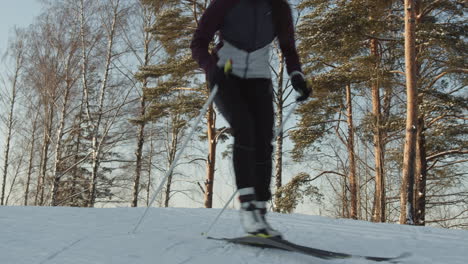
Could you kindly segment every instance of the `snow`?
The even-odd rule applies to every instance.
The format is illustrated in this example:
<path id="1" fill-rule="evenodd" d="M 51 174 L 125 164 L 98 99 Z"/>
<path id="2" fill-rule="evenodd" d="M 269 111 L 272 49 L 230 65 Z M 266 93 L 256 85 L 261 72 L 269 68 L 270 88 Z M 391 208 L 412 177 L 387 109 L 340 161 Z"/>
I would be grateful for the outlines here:
<path id="1" fill-rule="evenodd" d="M 7 264 L 145 264 L 237 264 L 241 263 L 252 264 L 285 264 L 308 263 L 321 264 L 356 263 L 374 263 L 360 259 L 344 260 L 323 260 L 299 254 L 271 249 L 264 249 L 244 246 L 209 240 L 201 235 L 208 227 L 219 212 L 219 209 L 151 208 L 135 234 L 131 232 L 143 212 L 144 208 L 114 208 L 110 209 L 50 207 L 0 207 L 0 264 Z M 308 215 L 271 213 L 269 217 L 272 225 L 284 233 L 286 238 L 294 242 L 323 249 L 362 255 L 393 256 L 409 251 L 414 254 L 400 263 L 424 264 L 431 263 L 450 264 L 467 263 L 468 255 L 468 231 L 408 226 L 393 224 L 380 224 L 344 219 L 335 219 Z M 208 235 L 219 237 L 232 237 L 242 235 L 237 210 L 226 210 Z"/>

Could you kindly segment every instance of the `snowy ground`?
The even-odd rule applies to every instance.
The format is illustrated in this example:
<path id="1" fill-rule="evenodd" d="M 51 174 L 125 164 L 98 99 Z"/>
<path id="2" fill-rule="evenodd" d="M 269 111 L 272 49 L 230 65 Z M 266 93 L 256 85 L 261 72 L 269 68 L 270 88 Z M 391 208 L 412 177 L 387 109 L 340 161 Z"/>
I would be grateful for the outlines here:
<path id="1" fill-rule="evenodd" d="M 144 208 L 91 209 L 34 207 L 0 207 L 0 264 L 7 264 L 111 264 L 183 264 L 290 264 L 303 263 L 326 264 L 349 263 L 373 263 L 361 260 L 323 260 L 299 254 L 271 249 L 254 248 L 209 240 L 201 236 L 219 211 L 218 209 L 151 208 L 137 232 L 132 235 L 131 230 L 143 212 Z M 393 256 L 409 250 L 414 254 L 401 263 L 421 264 L 425 263 L 456 264 L 468 263 L 468 231 L 406 226 L 391 224 L 376 224 L 367 222 L 293 214 L 289 215 L 271 214 L 271 224 L 286 234 L 286 238 L 298 243 L 319 248 L 363 255 Z M 228 210 L 221 216 L 220 220 L 210 233 L 211 236 L 237 236 L 242 234 L 236 211 Z"/>

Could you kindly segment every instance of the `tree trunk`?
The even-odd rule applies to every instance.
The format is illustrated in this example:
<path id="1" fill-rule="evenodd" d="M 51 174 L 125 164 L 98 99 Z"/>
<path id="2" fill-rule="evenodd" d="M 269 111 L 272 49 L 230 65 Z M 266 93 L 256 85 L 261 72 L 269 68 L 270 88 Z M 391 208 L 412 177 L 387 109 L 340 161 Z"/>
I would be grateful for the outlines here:
<path id="1" fill-rule="evenodd" d="M 407 112 L 406 131 L 403 166 L 401 191 L 400 200 L 400 224 L 413 224 L 413 194 L 415 170 L 416 148 L 417 116 L 418 118 L 417 109 L 418 105 L 417 98 L 417 86 L 415 38 L 415 18 L 416 0 L 404 0 L 405 20 L 405 70 L 406 78 L 407 100 Z"/>
<path id="2" fill-rule="evenodd" d="M 88 199 L 88 203 L 87 207 L 94 207 L 96 199 L 97 187 L 98 169 L 99 171 L 100 162 L 99 155 L 100 151 L 97 146 L 97 140 L 95 137 L 93 140 L 92 167 L 90 186 L 89 185 L 90 190 Z"/>
<path id="3" fill-rule="evenodd" d="M 5 205 L 7 205 L 9 201 L 11 195 L 14 189 L 14 187 L 18 178 L 19 175 L 22 167 L 25 154 L 24 151 L 21 155 L 20 159 L 16 167 L 16 169 L 12 180 L 8 194 L 5 201 Z"/>
<path id="4" fill-rule="evenodd" d="M 133 198 L 131 206 L 136 208 L 138 205 L 138 199 L 140 183 L 142 167 L 143 155 L 143 150 L 145 142 L 145 128 L 146 122 L 142 120 L 138 125 L 138 132 L 136 156 L 136 161 L 135 176 L 133 190 Z M 150 44 L 152 40 L 152 36 L 149 32 L 145 31 L 144 36 L 144 57 L 143 66 L 148 66 L 150 62 Z M 140 101 L 140 117 L 143 118 L 146 114 L 146 99 L 142 94 Z M 149 12 L 149 15 L 144 14 L 144 27 L 147 28 L 151 26 L 151 12 Z M 147 89 L 148 83 L 147 78 L 143 82 L 143 90 Z"/>
<path id="5" fill-rule="evenodd" d="M 205 193 L 204 204 L 206 208 L 212 208 L 213 198 L 214 175 L 215 171 L 216 153 L 217 142 L 216 135 L 216 122 L 215 115 L 213 107 L 213 104 L 211 104 L 208 109 L 207 114 L 207 124 L 208 128 L 207 130 L 209 146 L 207 161 L 207 177 L 205 183 Z"/>
<path id="6" fill-rule="evenodd" d="M 341 213 L 341 217 L 345 218 L 349 218 L 350 216 L 349 206 L 348 191 L 348 179 L 347 177 L 343 177 L 341 188 L 342 196 L 341 194 L 342 204 Z"/>
<path id="7" fill-rule="evenodd" d="M 83 90 L 83 95 L 84 101 L 81 108 L 85 108 L 87 118 L 87 122 L 91 122 L 92 120 L 90 106 L 90 89 L 88 83 L 88 67 L 89 59 L 88 54 L 87 43 L 85 39 L 86 34 L 85 29 L 86 28 L 85 21 L 85 7 L 84 0 L 80 0 L 80 33 L 81 51 L 82 51 L 81 58 L 81 74 Z M 91 203 L 93 188 L 93 182 L 92 177 L 89 182 L 88 195 L 86 205 L 88 207 Z M 94 149 L 93 151 L 92 151 L 94 156 Z"/>
<path id="8" fill-rule="evenodd" d="M 353 116 L 352 103 L 351 86 L 349 83 L 346 87 L 347 114 L 348 134 L 347 146 L 349 157 L 350 166 L 349 169 L 349 179 L 351 202 L 350 209 L 350 218 L 354 219 L 358 219 L 357 185 L 356 166 L 354 144 L 354 133 Z"/>
<path id="9" fill-rule="evenodd" d="M 30 190 L 30 185 L 32 174 L 35 152 L 34 153 L 35 148 L 36 136 L 36 132 L 38 116 L 38 112 L 36 112 L 32 127 L 32 133 L 31 146 L 29 156 L 29 162 L 27 175 L 25 191 L 24 198 L 24 206 L 28 205 L 29 194 Z"/>
<path id="10" fill-rule="evenodd" d="M 150 201 L 150 193 L 152 181 L 151 179 L 152 175 L 152 161 L 154 153 L 153 133 L 153 129 L 151 129 L 150 136 L 150 152 L 148 156 L 148 175 L 147 190 L 146 205 L 148 208 Z"/>
<path id="11" fill-rule="evenodd" d="M 369 211 L 369 205 L 368 201 L 371 200 L 370 197 L 371 196 L 369 193 L 368 189 L 367 184 L 366 184 L 364 190 L 364 204 L 365 208 L 363 208 L 363 209 L 365 213 L 365 220 L 368 221 L 371 219 L 372 219 L 373 212 L 372 211 Z M 365 163 L 364 167 L 365 175 L 365 182 L 367 183 L 371 181 L 370 180 L 371 177 L 367 167 Z M 368 148 L 365 148 L 364 151 L 364 160 L 367 161 L 368 159 Z M 371 210 L 374 208 L 372 206 Z M 375 203 L 375 199 L 374 200 L 373 202 Z M 374 197 L 375 198 L 375 194 Z"/>
<path id="12" fill-rule="evenodd" d="M 81 206 L 79 205 L 78 204 L 78 199 L 76 199 L 76 197 L 80 192 L 81 194 L 81 190 L 77 189 L 78 184 L 77 184 L 79 177 L 80 169 L 78 168 L 77 167 L 80 161 L 80 156 L 79 156 L 81 144 L 81 139 L 82 135 L 81 132 L 78 132 L 77 137 L 77 141 L 75 145 L 75 151 L 73 161 L 74 167 L 72 170 L 72 185 L 71 189 L 72 189 L 74 193 L 72 195 L 69 202 L 72 206 Z M 81 117 L 79 121 L 80 123 L 81 126 Z M 82 130 L 81 129 L 80 126 L 78 129 Z M 86 191 L 84 195 L 85 197 L 86 195 Z"/>
<path id="13" fill-rule="evenodd" d="M 135 177 L 133 187 L 133 198 L 131 206 L 133 207 L 137 207 L 138 205 L 138 199 L 140 183 L 142 163 L 142 159 L 144 142 L 144 135 L 145 123 L 146 122 L 142 121 L 138 124 L 138 126 L 137 149 L 135 154 L 136 156 L 136 160 Z M 143 118 L 146 112 L 145 107 L 145 100 L 143 95 L 140 100 L 140 117 L 142 117 Z M 144 86 L 146 86 L 146 80 Z"/>
<path id="14" fill-rule="evenodd" d="M 415 225 L 419 225 L 424 226 L 425 224 L 426 192 L 427 170 L 426 150 L 425 147 L 426 142 L 424 133 L 425 127 L 424 120 L 424 116 L 420 116 L 418 119 L 417 142 L 416 149 L 416 165 L 415 178 L 414 211 L 414 221 Z"/>
<path id="15" fill-rule="evenodd" d="M 100 87 L 97 116 L 95 120 L 91 119 L 93 129 L 92 136 L 92 172 L 90 186 L 90 194 L 88 200 L 88 207 L 94 207 L 96 199 L 98 174 L 100 165 L 100 161 L 102 146 L 105 136 L 100 136 L 100 129 L 102 120 L 104 117 L 103 108 L 104 110 L 104 100 L 108 85 L 109 77 L 112 63 L 114 40 L 116 32 L 120 1 L 119 0 L 112 6 L 113 10 L 113 14 L 112 21 L 107 41 L 106 58 L 104 71 L 102 83 Z M 90 117 L 89 108 L 89 92 L 87 92 L 86 97 L 88 113 L 88 117 Z"/>
<path id="16" fill-rule="evenodd" d="M 384 166 L 383 153 L 383 144 L 381 127 L 382 121 L 380 95 L 378 80 L 378 76 L 375 76 L 371 86 L 372 94 L 372 99 L 374 122 L 374 144 L 375 166 L 375 190 L 373 214 L 373 222 L 385 222 L 386 219 L 385 214 L 385 180 L 383 170 Z M 374 57 L 376 62 L 376 71 L 378 66 L 379 68 L 378 62 L 380 58 L 378 50 L 378 41 L 375 39 L 371 39 L 371 53 Z"/>
<path id="17" fill-rule="evenodd" d="M 41 154 L 40 171 L 38 178 L 38 181 L 36 191 L 35 205 L 44 205 L 44 194 L 46 182 L 47 165 L 49 157 L 49 148 L 51 143 L 50 136 L 52 132 L 52 123 L 54 112 L 53 106 L 46 107 L 49 111 L 46 110 L 46 118 L 44 130 L 42 150 Z"/>
<path id="18" fill-rule="evenodd" d="M 276 97 L 276 125 L 275 123 L 276 128 L 282 127 L 283 119 L 284 97 L 284 90 L 283 86 L 284 78 L 283 79 L 284 71 L 284 56 L 280 56 L 278 76 L 277 90 Z M 283 134 L 281 131 L 274 140 L 275 140 L 275 150 L 274 155 L 275 169 L 274 173 L 276 190 L 279 190 L 282 186 L 282 168 L 283 146 Z M 281 193 L 277 191 L 275 193 L 275 201 L 279 201 L 281 197 Z M 280 212 L 279 207 L 277 204 L 274 208 L 274 212 Z"/>
<path id="19" fill-rule="evenodd" d="M 171 173 L 168 178 L 167 180 L 165 193 L 164 206 L 165 207 L 169 207 L 170 195 L 171 191 L 171 187 L 173 175 L 173 173 Z"/>
<path id="20" fill-rule="evenodd" d="M 12 112 L 10 112 L 8 120 L 9 125 L 8 132 L 6 140 L 6 144 L 5 148 L 3 172 L 2 183 L 2 187 L 1 200 L 0 205 L 5 205 L 5 201 L 4 203 L 5 197 L 6 187 L 7 181 L 6 183 L 7 178 L 9 163 L 9 154 L 10 150 L 11 134 L 12 116 Z"/>
<path id="21" fill-rule="evenodd" d="M 65 70 L 66 72 L 66 78 L 65 76 L 66 85 L 60 117 L 60 123 L 57 132 L 57 139 L 55 147 L 55 161 L 52 175 L 53 179 L 52 194 L 52 199 L 51 206 L 58 206 L 57 195 L 59 186 L 62 175 L 62 168 L 60 168 L 62 160 L 61 153 L 62 141 L 64 134 L 65 125 L 65 121 L 67 116 L 68 104 L 71 91 L 74 82 L 70 79 L 69 72 L 69 65 L 71 58 L 71 56 L 68 60 L 67 65 Z"/>
<path id="22" fill-rule="evenodd" d="M 418 123 L 416 139 L 416 157 L 415 180 L 414 205 L 414 214 L 413 216 L 414 224 L 423 226 L 425 225 L 426 197 L 427 166 L 426 148 L 425 129 L 425 117 L 423 112 L 418 117 Z M 419 24 L 423 18 L 421 15 L 421 0 L 416 0 L 416 24 Z M 419 81 L 421 66 L 417 59 L 416 59 L 416 75 Z M 416 58 L 417 58 L 424 48 L 424 45 L 420 45 L 416 50 Z M 418 100 L 418 104 L 422 104 L 424 93 L 422 93 L 417 95 Z"/>
<path id="23" fill-rule="evenodd" d="M 169 153 L 168 160 L 168 168 L 170 168 L 175 160 L 176 152 L 177 154 L 178 138 L 180 130 L 176 127 L 176 123 L 180 120 L 177 116 L 173 119 L 172 125 L 171 140 L 170 148 L 168 152 Z M 166 186 L 164 203 L 164 207 L 169 207 L 170 196 L 171 192 L 172 183 L 173 175 L 174 172 L 171 172 L 167 180 Z"/>
<path id="24" fill-rule="evenodd" d="M 77 117 L 75 117 L 73 128 L 75 131 L 71 132 L 76 135 L 76 142 L 74 145 L 73 163 L 72 174 L 72 184 L 71 189 L 74 192 L 70 198 L 69 204 L 72 206 L 84 206 L 87 204 L 83 204 L 83 197 L 87 197 L 87 192 L 78 187 L 87 185 L 84 182 L 82 185 L 78 185 L 78 180 L 82 174 L 80 170 L 79 165 L 83 161 L 80 155 L 81 151 L 83 134 L 83 130 L 82 128 L 84 116 L 84 109 L 85 99 L 84 90 L 82 90 L 80 102 L 80 109 Z M 85 180 L 85 177 L 81 177 L 81 179 Z"/>

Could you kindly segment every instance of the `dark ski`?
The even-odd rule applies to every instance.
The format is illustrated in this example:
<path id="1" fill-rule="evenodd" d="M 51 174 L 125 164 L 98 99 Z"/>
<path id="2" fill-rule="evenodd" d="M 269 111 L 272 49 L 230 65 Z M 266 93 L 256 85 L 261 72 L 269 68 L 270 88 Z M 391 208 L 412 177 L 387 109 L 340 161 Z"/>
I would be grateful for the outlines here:
<path id="1" fill-rule="evenodd" d="M 271 248 L 294 252 L 300 253 L 324 259 L 364 259 L 372 261 L 379 262 L 399 263 L 399 260 L 406 257 L 410 255 L 409 253 L 405 253 L 397 257 L 383 257 L 363 256 L 344 253 L 339 252 L 335 252 L 299 245 L 280 238 L 267 238 L 255 236 L 245 236 L 241 237 L 229 238 L 224 238 L 206 237 L 209 239 L 224 241 L 239 244 L 258 247 L 265 248 Z"/>

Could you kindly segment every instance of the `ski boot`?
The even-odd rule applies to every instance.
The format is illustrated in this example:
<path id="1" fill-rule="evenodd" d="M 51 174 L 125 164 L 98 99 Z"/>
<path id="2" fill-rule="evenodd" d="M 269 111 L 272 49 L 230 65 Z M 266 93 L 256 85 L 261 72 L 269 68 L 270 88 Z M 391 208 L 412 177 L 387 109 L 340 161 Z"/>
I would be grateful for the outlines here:
<path id="1" fill-rule="evenodd" d="M 255 192 L 253 187 L 249 187 L 247 188 L 239 189 L 239 198 L 241 206 L 240 211 L 241 224 L 246 232 L 251 235 L 263 237 L 267 238 L 272 237 L 277 237 L 281 238 L 281 234 L 269 226 L 265 219 L 264 215 L 262 216 L 261 211 L 257 206 L 258 200 L 257 202 Z M 266 208 L 264 209 L 265 213 L 266 213 Z"/>
<path id="2" fill-rule="evenodd" d="M 259 212 L 260 216 L 266 227 L 268 234 L 270 234 L 270 236 L 275 237 L 282 239 L 282 234 L 278 231 L 272 228 L 271 226 L 266 219 L 267 210 L 266 207 L 266 201 L 257 201 L 256 204 L 257 209 Z"/>

